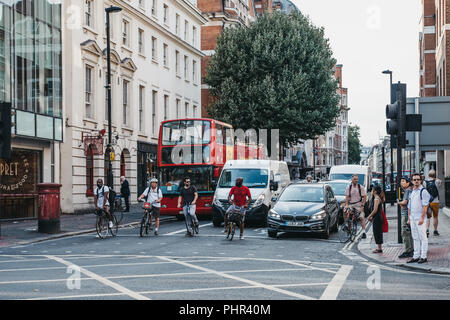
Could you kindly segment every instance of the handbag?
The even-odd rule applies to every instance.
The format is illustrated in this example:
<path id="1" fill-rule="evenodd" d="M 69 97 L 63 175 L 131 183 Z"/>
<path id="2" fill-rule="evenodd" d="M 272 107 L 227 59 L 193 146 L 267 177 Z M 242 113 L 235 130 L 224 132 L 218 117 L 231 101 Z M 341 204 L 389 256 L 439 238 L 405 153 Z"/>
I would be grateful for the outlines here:
<path id="1" fill-rule="evenodd" d="M 385 214 L 383 208 L 381 208 L 381 210 L 383 221 L 382 229 L 383 233 L 387 233 L 389 228 L 388 222 Z"/>

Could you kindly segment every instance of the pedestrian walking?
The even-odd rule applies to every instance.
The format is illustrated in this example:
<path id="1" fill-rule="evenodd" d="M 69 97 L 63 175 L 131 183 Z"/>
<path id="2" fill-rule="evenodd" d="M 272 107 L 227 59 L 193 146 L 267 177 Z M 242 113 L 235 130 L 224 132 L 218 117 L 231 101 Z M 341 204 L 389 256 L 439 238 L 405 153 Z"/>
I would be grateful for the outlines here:
<path id="1" fill-rule="evenodd" d="M 380 186 L 377 185 L 372 188 L 372 210 L 368 218 L 369 221 L 373 221 L 373 233 L 375 240 L 376 245 L 377 243 L 377 249 L 374 250 L 373 253 L 382 253 L 383 235 L 383 228 L 382 205 L 383 202 L 381 198 L 382 190 Z"/>
<path id="2" fill-rule="evenodd" d="M 130 190 L 128 180 L 123 176 L 120 177 L 121 186 L 120 193 L 123 198 L 124 198 L 125 204 L 125 211 L 123 212 L 129 212 L 129 204 Z"/>
<path id="3" fill-rule="evenodd" d="M 411 226 L 411 230 L 414 243 L 414 251 L 413 258 L 406 263 L 427 263 L 428 240 L 426 235 L 427 213 L 429 205 L 430 195 L 426 189 L 422 186 L 420 174 L 414 173 L 412 177 L 413 185 L 413 189 L 410 195 L 408 203 L 408 222 Z"/>
<path id="4" fill-rule="evenodd" d="M 426 226 L 427 232 L 427 238 L 429 235 L 429 230 L 431 218 L 433 218 L 434 235 L 439 237 L 438 226 L 438 216 L 440 204 L 439 198 L 439 194 L 438 189 L 441 184 L 441 180 L 437 179 L 435 170 L 430 170 L 428 175 L 430 180 L 425 180 L 423 185 L 431 196 L 430 204 L 430 208 L 427 213 L 427 228 Z"/>
<path id="5" fill-rule="evenodd" d="M 408 221 L 408 207 L 407 207 L 409 200 L 410 195 L 412 191 L 412 185 L 410 179 L 407 177 L 402 177 L 401 182 L 401 186 L 403 190 L 402 199 L 397 201 L 401 208 L 402 235 L 402 237 L 405 249 L 403 253 L 398 258 L 409 258 L 413 257 L 413 250 L 414 252 L 413 244 L 413 240 L 411 232 L 411 227 Z"/>

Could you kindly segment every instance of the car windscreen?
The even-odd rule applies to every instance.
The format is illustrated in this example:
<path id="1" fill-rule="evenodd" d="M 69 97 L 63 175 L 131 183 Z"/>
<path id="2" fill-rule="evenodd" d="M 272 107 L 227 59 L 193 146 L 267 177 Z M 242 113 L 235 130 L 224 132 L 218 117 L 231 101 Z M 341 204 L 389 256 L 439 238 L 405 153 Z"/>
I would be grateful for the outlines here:
<path id="1" fill-rule="evenodd" d="M 332 173 L 334 174 L 330 174 L 330 180 L 351 180 L 354 174 L 350 173 Z M 364 185 L 365 183 L 365 175 L 363 174 L 357 174 L 358 176 L 358 182 L 360 185 Z"/>
<path id="2" fill-rule="evenodd" d="M 277 202 L 315 202 L 320 203 L 324 202 L 324 192 L 322 186 L 318 187 L 304 186 L 288 186 L 283 192 Z"/>
<path id="3" fill-rule="evenodd" d="M 345 196 L 346 190 L 350 183 L 351 182 L 345 183 L 336 183 L 328 182 L 327 184 L 331 186 L 335 195 L 341 196 Z"/>
<path id="4" fill-rule="evenodd" d="M 235 182 L 238 177 L 243 177 L 243 185 L 249 188 L 266 188 L 268 181 L 268 169 L 224 169 L 221 175 L 218 186 L 221 188 L 230 188 L 235 186 Z"/>

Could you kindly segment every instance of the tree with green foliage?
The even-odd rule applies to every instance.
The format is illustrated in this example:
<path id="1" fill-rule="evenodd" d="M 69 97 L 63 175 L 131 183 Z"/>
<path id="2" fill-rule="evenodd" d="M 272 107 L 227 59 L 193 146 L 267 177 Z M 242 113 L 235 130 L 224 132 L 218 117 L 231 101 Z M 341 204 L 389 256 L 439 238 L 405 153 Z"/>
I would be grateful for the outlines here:
<path id="1" fill-rule="evenodd" d="M 360 127 L 356 125 L 350 125 L 348 129 L 348 160 L 349 164 L 360 164 L 361 158 L 360 153 L 361 155 L 361 146 L 362 146 L 360 142 Z"/>
<path id="2" fill-rule="evenodd" d="M 324 36 L 324 30 L 313 25 L 309 18 L 304 16 L 299 11 L 288 14 L 276 12 L 261 17 L 248 28 L 242 27 L 227 28 L 218 39 L 217 47 L 208 67 L 204 81 L 210 88 L 214 101 L 207 109 L 212 118 L 232 124 L 234 128 L 248 129 L 252 128 L 279 129 L 280 143 L 284 146 L 297 143 L 299 139 L 313 139 L 335 127 L 335 120 L 339 113 L 338 103 L 340 98 L 337 93 L 338 83 L 334 76 L 334 68 L 337 61 L 333 58 L 329 42 Z"/>

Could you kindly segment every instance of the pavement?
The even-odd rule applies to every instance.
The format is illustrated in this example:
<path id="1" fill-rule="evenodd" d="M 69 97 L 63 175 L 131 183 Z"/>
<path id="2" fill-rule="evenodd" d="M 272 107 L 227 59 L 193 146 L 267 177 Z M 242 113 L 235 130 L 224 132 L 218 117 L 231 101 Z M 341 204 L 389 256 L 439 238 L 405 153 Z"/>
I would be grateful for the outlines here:
<path id="1" fill-rule="evenodd" d="M 60 219 L 61 229 L 60 233 L 54 234 L 38 233 L 38 219 L 0 222 L 0 248 L 17 245 L 25 245 L 50 240 L 73 236 L 82 234 L 95 232 L 96 215 L 94 213 L 90 214 L 70 214 L 62 215 Z M 142 217 L 143 212 L 140 205 L 132 205 L 129 212 L 124 212 L 119 228 L 133 226 L 139 224 Z M 161 216 L 159 221 L 169 220 L 173 220 L 173 216 Z"/>
<path id="2" fill-rule="evenodd" d="M 439 274 L 450 274 L 450 209 L 445 207 L 440 209 L 438 217 L 439 218 L 438 229 L 440 236 L 434 236 L 433 220 L 430 225 L 429 247 L 427 256 L 428 262 L 424 264 L 413 263 L 409 264 L 405 263 L 412 258 L 399 259 L 398 256 L 404 252 L 404 245 L 398 243 L 397 220 L 397 205 L 392 206 L 388 203 L 386 207 L 388 223 L 389 223 L 389 231 L 383 234 L 383 253 L 371 253 L 377 247 L 374 239 L 371 226 L 367 233 L 367 238 L 361 240 L 358 244 L 358 249 L 361 254 L 380 263 L 395 266 L 399 266 L 407 269 Z"/>

